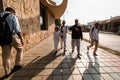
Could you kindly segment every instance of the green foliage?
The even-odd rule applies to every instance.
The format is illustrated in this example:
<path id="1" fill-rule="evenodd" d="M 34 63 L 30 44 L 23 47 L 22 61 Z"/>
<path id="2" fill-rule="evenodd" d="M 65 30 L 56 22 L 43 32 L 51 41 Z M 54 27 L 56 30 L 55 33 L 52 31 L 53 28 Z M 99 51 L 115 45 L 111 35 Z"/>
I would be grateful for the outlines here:
<path id="1" fill-rule="evenodd" d="M 61 26 L 61 20 L 59 19 L 55 19 L 55 25 L 57 26 Z"/>

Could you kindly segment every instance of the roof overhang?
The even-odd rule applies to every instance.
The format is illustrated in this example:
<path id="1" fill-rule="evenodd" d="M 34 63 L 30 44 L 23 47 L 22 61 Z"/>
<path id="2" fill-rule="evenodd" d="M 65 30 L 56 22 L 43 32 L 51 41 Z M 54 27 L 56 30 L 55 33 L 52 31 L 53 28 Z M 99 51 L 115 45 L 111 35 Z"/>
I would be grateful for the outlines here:
<path id="1" fill-rule="evenodd" d="M 61 17 L 64 13 L 67 6 L 67 4 L 68 0 L 63 0 L 63 1 L 60 5 L 56 5 L 48 3 L 48 1 L 46 0 L 40 0 L 41 3 L 48 8 L 53 15 L 55 19 L 57 19 Z"/>

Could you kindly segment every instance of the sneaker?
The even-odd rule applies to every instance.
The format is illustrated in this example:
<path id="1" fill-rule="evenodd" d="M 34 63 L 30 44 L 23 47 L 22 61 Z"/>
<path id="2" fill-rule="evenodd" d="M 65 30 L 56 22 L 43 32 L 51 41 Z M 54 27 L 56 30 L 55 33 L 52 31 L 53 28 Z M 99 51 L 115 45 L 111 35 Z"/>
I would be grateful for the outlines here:
<path id="1" fill-rule="evenodd" d="M 0 78 L 0 80 L 3 80 L 9 77 L 11 75 L 7 74 L 3 76 Z"/>
<path id="2" fill-rule="evenodd" d="M 97 56 L 97 54 L 95 53 L 92 54 L 95 56 Z"/>
<path id="3" fill-rule="evenodd" d="M 72 54 L 74 51 L 75 50 L 72 50 Z"/>
<path id="4" fill-rule="evenodd" d="M 89 47 L 87 45 L 87 50 L 89 50 Z"/>
<path id="5" fill-rule="evenodd" d="M 55 53 L 59 52 L 57 51 L 56 49 Z"/>
<path id="6" fill-rule="evenodd" d="M 24 66 L 21 65 L 15 65 L 13 69 L 11 70 L 10 75 L 19 70 Z"/>
<path id="7" fill-rule="evenodd" d="M 81 59 L 80 55 L 78 53 L 77 57 L 80 59 Z"/>
<path id="8" fill-rule="evenodd" d="M 64 49 L 64 53 L 65 52 L 68 50 Z"/>
<path id="9" fill-rule="evenodd" d="M 82 56 L 82 54 L 78 53 L 79 56 Z"/>

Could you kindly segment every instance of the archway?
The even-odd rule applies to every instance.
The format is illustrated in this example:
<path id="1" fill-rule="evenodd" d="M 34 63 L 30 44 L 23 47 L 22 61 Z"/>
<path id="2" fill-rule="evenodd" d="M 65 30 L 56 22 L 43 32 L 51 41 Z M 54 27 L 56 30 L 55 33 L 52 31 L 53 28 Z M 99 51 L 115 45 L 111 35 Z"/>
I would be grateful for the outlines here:
<path id="1" fill-rule="evenodd" d="M 3 4 L 2 0 L 0 0 L 0 11 L 1 13 L 4 9 L 3 8 Z"/>

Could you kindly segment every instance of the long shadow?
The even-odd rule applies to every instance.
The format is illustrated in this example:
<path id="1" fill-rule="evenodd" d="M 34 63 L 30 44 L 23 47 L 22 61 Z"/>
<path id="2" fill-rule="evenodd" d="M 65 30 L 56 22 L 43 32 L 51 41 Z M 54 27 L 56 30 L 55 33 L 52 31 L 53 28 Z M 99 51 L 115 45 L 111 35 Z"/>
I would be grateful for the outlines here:
<path id="1" fill-rule="evenodd" d="M 75 63 L 78 58 L 77 57 L 73 58 L 69 55 L 65 55 L 65 57 L 61 62 L 55 69 L 47 78 L 46 80 L 72 80 L 70 79 L 71 75 L 75 68 Z M 65 52 L 61 53 L 64 54 L 64 53 Z M 63 56 L 63 55 L 62 54 L 62 56 Z"/>
<path id="2" fill-rule="evenodd" d="M 25 66 L 23 66 L 25 67 L 20 70 L 14 73 L 10 79 L 8 80 L 23 80 L 21 79 L 26 80 L 30 80 L 35 76 L 45 69 L 45 66 L 50 63 L 55 59 L 61 55 L 62 54 L 57 55 L 53 52 L 55 51 L 50 52 L 48 55 L 47 55 L 43 57 L 42 58 L 38 57 Z"/>
<path id="3" fill-rule="evenodd" d="M 100 76 L 99 63 L 97 57 L 94 57 L 94 63 L 93 60 L 90 56 L 88 51 L 87 54 L 87 55 L 89 62 L 87 69 L 84 71 L 83 75 L 82 80 L 101 80 Z"/>

